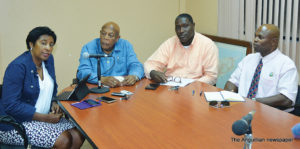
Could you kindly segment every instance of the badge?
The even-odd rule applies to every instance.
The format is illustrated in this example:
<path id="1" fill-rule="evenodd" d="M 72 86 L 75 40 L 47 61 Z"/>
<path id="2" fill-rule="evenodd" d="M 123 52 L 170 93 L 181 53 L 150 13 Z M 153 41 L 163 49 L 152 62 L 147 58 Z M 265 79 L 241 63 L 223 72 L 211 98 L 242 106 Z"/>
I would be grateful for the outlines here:
<path id="1" fill-rule="evenodd" d="M 268 75 L 271 77 L 273 77 L 273 72 L 272 72 Z"/>

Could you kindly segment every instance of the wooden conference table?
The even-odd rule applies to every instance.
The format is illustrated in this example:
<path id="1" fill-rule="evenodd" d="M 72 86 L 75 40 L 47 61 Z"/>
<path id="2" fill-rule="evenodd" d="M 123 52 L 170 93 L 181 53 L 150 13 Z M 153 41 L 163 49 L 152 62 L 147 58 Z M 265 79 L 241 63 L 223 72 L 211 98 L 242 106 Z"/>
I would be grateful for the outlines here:
<path id="1" fill-rule="evenodd" d="M 242 149 L 244 144 L 242 140 L 243 136 L 236 136 L 232 131 L 232 123 L 240 119 L 252 110 L 256 110 L 252 123 L 253 137 L 257 139 L 253 144 L 253 148 L 264 149 L 268 148 L 277 149 L 287 148 L 292 149 L 300 148 L 300 140 L 294 140 L 291 130 L 292 126 L 300 122 L 300 118 L 293 115 L 254 101 L 248 100 L 242 103 L 236 103 L 227 108 L 217 109 L 209 106 L 204 97 L 199 95 L 200 91 L 218 91 L 221 89 L 199 82 L 195 82 L 177 91 L 169 90 L 169 86 L 160 86 L 156 91 L 143 89 L 151 82 L 149 80 L 143 79 L 134 86 L 128 87 L 111 88 L 109 93 L 101 94 L 90 94 L 84 99 L 95 99 L 99 96 L 111 96 L 111 92 L 118 92 L 122 90 L 127 90 L 135 93 L 129 100 L 119 100 L 111 104 L 104 103 L 100 106 L 82 110 L 69 105 L 75 101 L 61 101 L 59 104 L 71 119 L 75 122 L 76 126 L 85 136 L 94 148 L 109 149 L 132 149 L 136 148 L 141 149 L 155 149 L 159 148 L 166 149 L 200 149 L 204 148 L 215 149 Z M 270 141 L 277 138 L 277 142 Z M 196 94 L 191 94 L 194 89 Z M 89 84 L 88 87 L 96 87 Z"/>

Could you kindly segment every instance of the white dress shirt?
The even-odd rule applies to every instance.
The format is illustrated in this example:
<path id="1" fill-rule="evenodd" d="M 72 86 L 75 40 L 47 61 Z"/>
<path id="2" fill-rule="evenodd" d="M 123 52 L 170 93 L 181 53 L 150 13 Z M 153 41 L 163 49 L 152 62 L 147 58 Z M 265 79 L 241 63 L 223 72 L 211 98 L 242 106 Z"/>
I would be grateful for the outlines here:
<path id="1" fill-rule="evenodd" d="M 39 83 L 40 91 L 35 107 L 36 108 L 36 112 L 40 113 L 47 114 L 49 113 L 52 99 L 54 88 L 54 82 L 50 75 L 49 74 L 45 66 L 44 62 L 42 62 L 42 64 L 44 80 L 41 80 L 40 76 L 38 74 L 39 79 Z"/>
<path id="2" fill-rule="evenodd" d="M 231 76 L 229 80 L 238 87 L 238 92 L 241 96 L 246 97 L 248 93 L 255 70 L 261 58 L 263 63 L 257 92 L 256 98 L 261 98 L 268 97 L 280 94 L 280 93 L 284 95 L 293 102 L 293 106 L 295 103 L 298 87 L 298 73 L 296 67 L 294 63 L 290 58 L 283 54 L 277 49 L 276 50 L 264 57 L 262 57 L 260 53 L 256 53 L 247 55 L 238 65 L 238 66 Z M 293 109 L 287 109 L 288 112 Z"/>

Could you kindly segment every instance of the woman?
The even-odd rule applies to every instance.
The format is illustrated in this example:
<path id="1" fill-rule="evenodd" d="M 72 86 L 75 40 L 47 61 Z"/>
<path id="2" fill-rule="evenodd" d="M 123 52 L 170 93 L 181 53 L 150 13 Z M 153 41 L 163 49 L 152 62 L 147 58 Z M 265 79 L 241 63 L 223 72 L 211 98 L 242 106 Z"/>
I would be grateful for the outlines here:
<path id="1" fill-rule="evenodd" d="M 3 81 L 2 97 L 0 103 L 4 108 L 4 112 L 14 118 L 25 126 L 26 132 L 32 146 L 51 148 L 80 148 L 84 140 L 84 139 L 80 132 L 75 128 L 71 122 L 63 118 L 62 117 L 62 112 L 56 102 L 52 100 L 57 92 L 57 87 L 55 75 L 53 55 L 51 54 L 56 41 L 56 36 L 54 32 L 47 27 L 35 27 L 28 35 L 26 41 L 27 47 L 29 51 L 23 53 L 9 64 L 6 70 Z M 0 128 L 0 142 L 6 144 L 19 145 L 23 145 L 23 141 L 17 131 L 7 126 L 2 125 Z"/>

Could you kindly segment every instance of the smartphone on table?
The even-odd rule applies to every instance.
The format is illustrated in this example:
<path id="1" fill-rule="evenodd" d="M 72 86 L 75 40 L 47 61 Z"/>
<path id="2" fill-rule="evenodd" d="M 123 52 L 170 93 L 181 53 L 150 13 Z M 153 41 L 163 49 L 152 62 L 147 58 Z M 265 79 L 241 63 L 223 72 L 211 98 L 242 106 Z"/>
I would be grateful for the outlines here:
<path id="1" fill-rule="evenodd" d="M 154 90 L 161 85 L 158 83 L 152 83 L 148 84 L 145 88 L 145 89 L 150 90 Z"/>
<path id="2" fill-rule="evenodd" d="M 104 96 L 100 96 L 102 97 L 98 97 L 97 99 L 104 102 L 108 103 L 112 103 L 116 101 L 116 99 L 110 97 Z"/>
<path id="3" fill-rule="evenodd" d="M 91 99 L 87 99 L 82 102 L 85 102 L 93 106 L 94 105 L 96 105 L 100 103 L 96 101 Z"/>
<path id="4" fill-rule="evenodd" d="M 114 96 L 125 97 L 126 95 L 126 94 L 119 92 L 113 92 L 110 94 Z"/>

